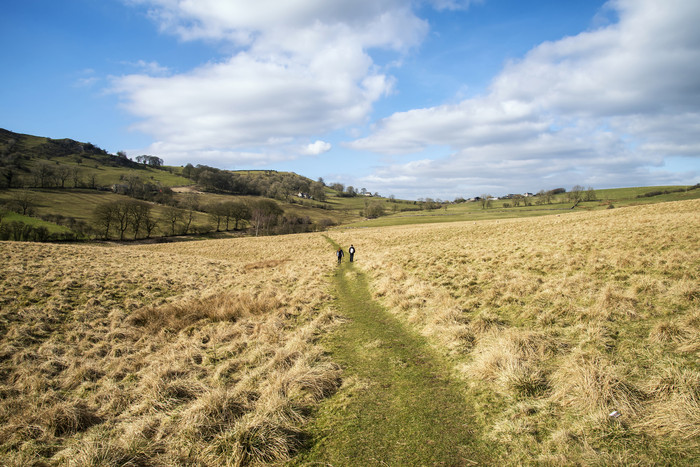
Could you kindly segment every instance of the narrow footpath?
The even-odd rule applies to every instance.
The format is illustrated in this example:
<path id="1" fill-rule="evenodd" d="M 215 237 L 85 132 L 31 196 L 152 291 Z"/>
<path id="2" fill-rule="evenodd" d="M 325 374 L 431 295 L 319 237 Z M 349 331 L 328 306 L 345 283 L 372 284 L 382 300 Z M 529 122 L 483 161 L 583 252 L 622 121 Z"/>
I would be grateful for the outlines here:
<path id="1" fill-rule="evenodd" d="M 335 332 L 324 338 L 323 344 L 332 357 L 343 369 L 344 386 L 323 404 L 316 417 L 308 450 L 300 455 L 296 462 L 305 465 L 309 464 L 338 466 L 345 465 L 466 465 L 489 464 L 490 448 L 475 436 L 473 411 L 466 400 L 466 391 L 462 384 L 450 377 L 449 365 L 430 348 L 424 338 L 410 329 L 371 298 L 366 277 L 346 259 L 335 273 L 334 284 L 338 311 L 347 321 Z"/>

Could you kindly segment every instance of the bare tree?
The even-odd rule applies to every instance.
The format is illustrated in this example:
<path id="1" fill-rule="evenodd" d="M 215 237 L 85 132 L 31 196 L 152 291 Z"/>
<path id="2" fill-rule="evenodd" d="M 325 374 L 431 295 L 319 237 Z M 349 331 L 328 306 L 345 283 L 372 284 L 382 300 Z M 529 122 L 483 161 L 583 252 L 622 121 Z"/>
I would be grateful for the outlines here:
<path id="1" fill-rule="evenodd" d="M 584 189 L 584 187 L 580 185 L 576 185 L 570 190 L 569 195 L 569 199 L 573 201 L 577 202 L 581 201 L 583 195 Z"/>
<path id="2" fill-rule="evenodd" d="M 71 170 L 68 166 L 60 165 L 54 169 L 54 174 L 60 183 L 60 188 L 65 188 L 65 183 L 69 178 L 71 174 Z"/>
<path id="3" fill-rule="evenodd" d="M 207 212 L 211 218 L 216 224 L 216 232 L 220 231 L 221 224 L 223 220 L 227 217 L 226 214 L 225 208 L 222 203 L 214 203 L 209 205 L 206 209 Z"/>
<path id="4" fill-rule="evenodd" d="M 182 203 L 185 210 L 183 214 L 184 226 L 184 232 L 185 234 L 189 233 L 190 228 L 196 212 L 199 208 L 199 199 L 197 194 L 193 193 L 187 193 Z"/>
<path id="5" fill-rule="evenodd" d="M 134 240 L 138 237 L 139 232 L 143 226 L 145 219 L 145 217 L 149 214 L 151 207 L 148 203 L 143 202 L 134 200 L 129 202 L 127 207 L 129 220 L 132 229 L 134 233 Z"/>
<path id="6" fill-rule="evenodd" d="M 244 203 L 240 202 L 233 202 L 228 205 L 227 215 L 234 220 L 235 224 L 235 230 L 238 230 L 239 226 L 239 222 L 245 220 L 251 220 L 252 212 L 250 207 Z"/>
<path id="7" fill-rule="evenodd" d="M 178 224 L 182 222 L 183 215 L 182 211 L 178 208 L 174 206 L 168 206 L 163 213 L 163 218 L 166 223 L 170 225 L 170 229 L 171 235 L 176 235 L 176 228 Z"/>
<path id="8" fill-rule="evenodd" d="M 585 200 L 588 201 L 592 201 L 596 200 L 596 195 L 595 191 L 593 187 L 589 186 L 585 194 Z"/>
<path id="9" fill-rule="evenodd" d="M 54 173 L 53 168 L 48 162 L 44 161 L 38 161 L 35 165 L 31 171 L 35 182 L 35 186 L 42 188 L 48 187 L 50 183 Z"/>
<path id="10" fill-rule="evenodd" d="M 74 167 L 72 168 L 71 169 L 71 175 L 73 183 L 74 188 L 78 188 L 81 183 L 81 171 L 78 167 Z"/>
<path id="11" fill-rule="evenodd" d="M 493 196 L 489 194 L 482 194 L 479 201 L 481 205 L 482 209 L 486 209 L 491 208 Z"/>
<path id="12" fill-rule="evenodd" d="M 146 232 L 146 238 L 150 238 L 152 233 L 154 232 L 158 225 L 158 219 L 153 216 L 149 204 L 149 208 L 146 212 L 143 218 L 143 225 Z"/>
<path id="13" fill-rule="evenodd" d="M 17 212 L 23 215 L 30 215 L 32 212 L 36 203 L 36 196 L 31 191 L 25 190 L 21 190 L 14 193 L 11 200 L 11 205 L 17 206 L 16 207 Z"/>
<path id="14" fill-rule="evenodd" d="M 265 199 L 254 202 L 251 208 L 251 218 L 255 230 L 255 234 L 257 237 L 261 230 L 266 233 L 269 233 L 271 227 L 275 225 L 283 211 L 274 201 Z"/>
<path id="15" fill-rule="evenodd" d="M 109 234 L 114 222 L 115 217 L 114 212 L 115 207 L 113 202 L 100 204 L 93 210 L 93 220 L 97 225 L 98 229 L 102 232 L 102 236 L 105 240 L 109 238 Z"/>
<path id="16" fill-rule="evenodd" d="M 88 180 L 90 188 L 95 189 L 96 189 L 97 185 L 97 173 L 95 172 L 91 172 L 88 176 Z"/>
<path id="17" fill-rule="evenodd" d="M 118 201 L 113 203 L 114 207 L 113 214 L 115 222 L 115 225 L 119 232 L 119 239 L 124 241 L 125 231 L 129 228 L 130 224 L 130 201 Z"/>

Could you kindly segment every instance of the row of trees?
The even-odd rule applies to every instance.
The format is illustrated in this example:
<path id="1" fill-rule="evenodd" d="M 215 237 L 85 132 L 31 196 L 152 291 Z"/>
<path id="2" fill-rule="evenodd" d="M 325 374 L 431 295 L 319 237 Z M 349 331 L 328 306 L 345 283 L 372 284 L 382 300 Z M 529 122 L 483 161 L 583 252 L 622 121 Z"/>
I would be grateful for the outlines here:
<path id="1" fill-rule="evenodd" d="M 99 232 L 102 238 L 107 239 L 112 238 L 112 234 L 115 232 L 120 240 L 124 240 L 128 230 L 132 234 L 134 239 L 141 237 L 150 238 L 158 226 L 159 221 L 153 214 L 151 204 L 143 201 L 133 200 L 120 200 L 101 204 L 96 207 L 93 213 L 93 218 L 97 232 Z M 168 221 L 168 213 L 166 212 L 162 221 Z M 178 208 L 172 207 L 173 211 Z M 178 221 L 180 216 L 178 211 Z"/>
<path id="2" fill-rule="evenodd" d="M 274 200 L 262 199 L 246 203 L 238 201 L 226 201 L 200 206 L 196 197 L 189 197 L 179 205 L 166 206 L 155 212 L 153 203 L 137 200 L 121 200 L 104 203 L 96 207 L 92 217 L 95 235 L 100 238 L 125 240 L 129 239 L 150 238 L 157 235 L 168 236 L 236 230 L 247 228 L 254 235 L 265 235 L 303 232 L 321 229 L 333 223 L 329 221 L 319 224 L 312 223 L 309 217 L 285 216 L 282 208 Z M 202 224 L 200 212 L 208 214 L 209 222 Z"/>

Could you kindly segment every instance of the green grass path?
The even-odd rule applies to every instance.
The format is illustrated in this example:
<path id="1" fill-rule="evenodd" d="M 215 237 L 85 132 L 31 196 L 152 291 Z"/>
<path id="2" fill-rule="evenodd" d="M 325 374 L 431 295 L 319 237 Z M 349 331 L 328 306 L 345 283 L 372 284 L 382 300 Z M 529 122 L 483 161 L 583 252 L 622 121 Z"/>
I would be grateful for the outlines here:
<path id="1" fill-rule="evenodd" d="M 339 392 L 322 405 L 312 429 L 310 449 L 300 455 L 296 462 L 305 465 L 472 465 L 489 463 L 491 449 L 475 436 L 475 418 L 462 385 L 451 377 L 448 364 L 430 348 L 425 340 L 372 300 L 365 276 L 347 261 L 335 271 L 334 282 L 338 310 L 347 320 L 338 330 L 325 338 L 323 343 L 333 359 L 342 366 L 345 383 Z"/>

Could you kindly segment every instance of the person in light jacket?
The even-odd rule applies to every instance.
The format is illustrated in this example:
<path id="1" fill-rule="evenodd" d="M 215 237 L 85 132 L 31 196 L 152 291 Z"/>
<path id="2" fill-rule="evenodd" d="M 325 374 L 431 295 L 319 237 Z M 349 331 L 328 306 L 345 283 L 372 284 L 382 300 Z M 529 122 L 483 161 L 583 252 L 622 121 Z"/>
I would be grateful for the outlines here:
<path id="1" fill-rule="evenodd" d="M 355 249 L 352 243 L 349 249 L 349 261 L 352 262 L 353 262 L 355 251 Z"/>

